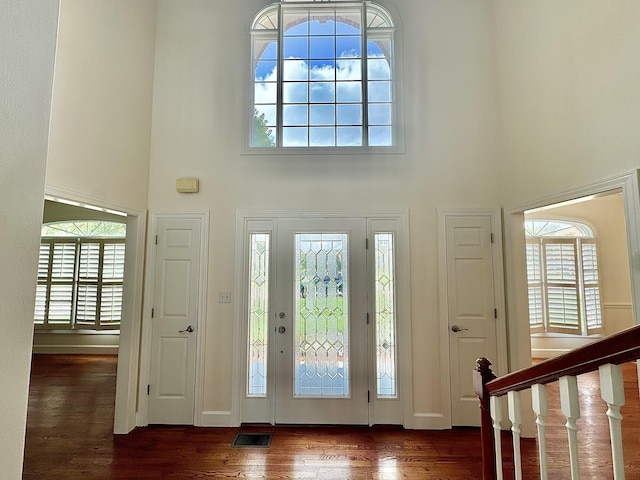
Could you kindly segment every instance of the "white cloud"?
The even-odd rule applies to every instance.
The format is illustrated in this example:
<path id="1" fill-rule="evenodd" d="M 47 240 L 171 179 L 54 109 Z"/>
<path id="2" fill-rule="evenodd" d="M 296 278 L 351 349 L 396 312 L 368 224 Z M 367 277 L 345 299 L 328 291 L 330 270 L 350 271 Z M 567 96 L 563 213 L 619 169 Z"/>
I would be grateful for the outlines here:
<path id="1" fill-rule="evenodd" d="M 362 123 L 362 60 L 357 58 L 346 58 L 342 57 L 335 60 L 317 60 L 309 61 L 289 58 L 284 61 L 283 84 L 283 97 L 285 104 L 295 103 L 299 105 L 285 105 L 283 111 L 283 142 L 285 146 L 307 146 L 307 138 L 311 138 L 313 144 L 323 144 L 323 133 L 328 136 L 331 129 L 307 128 L 309 117 L 314 125 L 357 124 Z M 278 73 L 276 66 L 262 78 L 256 78 L 254 100 L 260 114 L 264 113 L 269 125 L 276 125 L 276 84 Z M 338 127 L 337 140 L 338 145 L 361 145 L 362 127 Z M 390 80 L 390 72 L 388 62 L 383 57 L 369 60 L 368 71 L 369 79 Z M 390 82 L 384 81 L 371 83 L 370 100 L 375 101 L 390 101 Z M 374 111 L 375 123 L 390 123 L 390 108 L 375 107 Z M 388 133 L 378 128 L 382 137 L 379 143 L 386 144 Z M 326 138 L 328 144 L 333 144 L 335 133 Z M 330 106 L 337 102 L 337 111 Z M 344 53 L 347 57 L 353 53 Z"/>

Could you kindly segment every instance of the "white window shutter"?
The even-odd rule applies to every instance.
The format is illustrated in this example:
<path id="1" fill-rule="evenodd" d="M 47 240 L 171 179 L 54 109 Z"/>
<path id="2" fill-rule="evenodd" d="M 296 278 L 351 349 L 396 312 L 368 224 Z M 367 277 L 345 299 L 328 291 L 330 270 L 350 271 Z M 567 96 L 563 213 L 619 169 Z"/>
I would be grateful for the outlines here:
<path id="1" fill-rule="evenodd" d="M 583 289 L 585 317 L 587 332 L 589 334 L 602 333 L 603 327 L 601 307 L 596 242 L 592 239 L 583 239 L 581 243 L 583 282 Z"/>
<path id="2" fill-rule="evenodd" d="M 578 273 L 576 239 L 543 239 L 544 266 L 546 281 L 547 314 L 548 322 L 548 331 L 571 333 L 581 333 L 580 312 L 578 292 Z"/>

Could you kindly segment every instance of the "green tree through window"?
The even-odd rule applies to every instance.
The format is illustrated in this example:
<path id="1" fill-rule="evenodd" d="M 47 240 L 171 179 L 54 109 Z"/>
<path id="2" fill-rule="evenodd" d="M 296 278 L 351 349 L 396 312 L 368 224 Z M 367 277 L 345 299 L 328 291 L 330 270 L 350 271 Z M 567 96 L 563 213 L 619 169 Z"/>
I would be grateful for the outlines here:
<path id="1" fill-rule="evenodd" d="M 273 132 L 271 128 L 267 126 L 267 122 L 265 117 L 265 113 L 260 114 L 257 110 L 254 109 L 253 132 L 253 138 L 252 145 L 256 147 L 271 147 L 275 146 L 275 142 L 273 138 Z"/>

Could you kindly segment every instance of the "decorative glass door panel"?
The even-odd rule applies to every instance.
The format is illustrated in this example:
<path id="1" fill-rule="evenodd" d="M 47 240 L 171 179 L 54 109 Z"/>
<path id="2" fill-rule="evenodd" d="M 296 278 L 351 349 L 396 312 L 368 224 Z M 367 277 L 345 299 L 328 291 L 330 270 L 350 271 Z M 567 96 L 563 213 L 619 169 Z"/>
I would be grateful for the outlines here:
<path id="1" fill-rule="evenodd" d="M 368 424 L 367 381 L 367 358 L 366 283 L 365 219 L 336 219 L 280 219 L 278 225 L 276 308 L 274 331 L 276 403 L 275 412 L 275 423 L 336 424 Z"/>
<path id="2" fill-rule="evenodd" d="M 322 397 L 327 396 L 348 397 L 350 393 L 349 388 L 349 330 L 348 237 L 347 233 L 295 233 L 295 279 L 299 286 L 294 293 L 296 299 L 294 303 L 294 360 L 295 364 L 294 393 L 295 397 Z"/>

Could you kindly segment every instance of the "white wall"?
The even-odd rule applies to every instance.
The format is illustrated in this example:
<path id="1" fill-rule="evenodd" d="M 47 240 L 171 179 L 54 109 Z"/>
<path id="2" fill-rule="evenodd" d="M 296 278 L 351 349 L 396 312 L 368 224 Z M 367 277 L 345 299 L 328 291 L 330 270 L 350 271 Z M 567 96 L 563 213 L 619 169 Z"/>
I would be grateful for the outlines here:
<path id="1" fill-rule="evenodd" d="M 56 62 L 49 153 L 46 176 L 46 185 L 77 193 L 95 200 L 144 211 L 147 204 L 148 173 L 156 7 L 156 0 L 138 0 L 134 2 L 126 0 L 62 0 L 60 4 L 60 22 Z"/>
<path id="2" fill-rule="evenodd" d="M 233 304 L 218 304 L 218 292 L 234 290 L 235 213 L 238 208 L 333 210 L 410 209 L 414 414 L 437 415 L 443 411 L 439 373 L 441 346 L 438 342 L 437 207 L 498 207 L 498 187 L 496 171 L 494 61 L 492 54 L 491 3 L 473 0 L 455 1 L 428 1 L 398 0 L 392 3 L 403 25 L 406 154 L 384 156 L 241 156 L 244 97 L 248 88 L 248 28 L 257 10 L 270 2 L 249 0 L 228 2 L 160 0 L 158 8 L 149 199 L 151 211 L 188 211 L 211 210 L 211 226 L 204 410 L 227 411 L 231 408 L 233 329 Z M 201 193 L 183 196 L 175 192 L 175 178 L 185 176 L 200 177 Z"/>
<path id="3" fill-rule="evenodd" d="M 0 341 L 0 364 L 2 368 L 0 384 L 0 458 L 3 479 L 14 480 L 21 478 L 31 353 L 31 349 L 39 241 L 43 203 L 45 170 L 58 10 L 58 2 L 50 0 L 6 0 L 0 7 L 0 112 L 0 184 L 2 188 L 2 200 L 0 208 L 0 321 L 3 331 Z"/>
<path id="4" fill-rule="evenodd" d="M 627 172 L 640 166 L 640 138 L 637 134 L 637 126 L 640 121 L 640 56 L 640 2 L 612 2 L 605 0 L 513 0 L 492 0 L 494 16 L 494 40 L 499 111 L 499 167 L 501 204 L 511 210 L 522 204 L 535 204 L 537 200 L 556 195 Z M 516 337 L 511 338 L 512 369 L 525 366 L 529 357 L 528 321 L 524 310 L 515 308 L 519 313 L 508 320 Z M 515 278 L 525 278 L 524 265 L 513 264 Z M 526 301 L 526 285 L 523 292 L 514 291 L 521 304 Z"/>
<path id="5" fill-rule="evenodd" d="M 640 47 L 640 3 L 633 1 L 583 0 L 513 0 L 494 0 L 495 38 L 501 118 L 500 124 L 501 152 L 500 176 L 502 181 L 501 194 L 503 205 L 511 206 L 585 185 L 637 168 L 640 164 L 640 140 L 637 134 L 637 126 L 640 121 L 640 58 L 637 54 Z"/>

